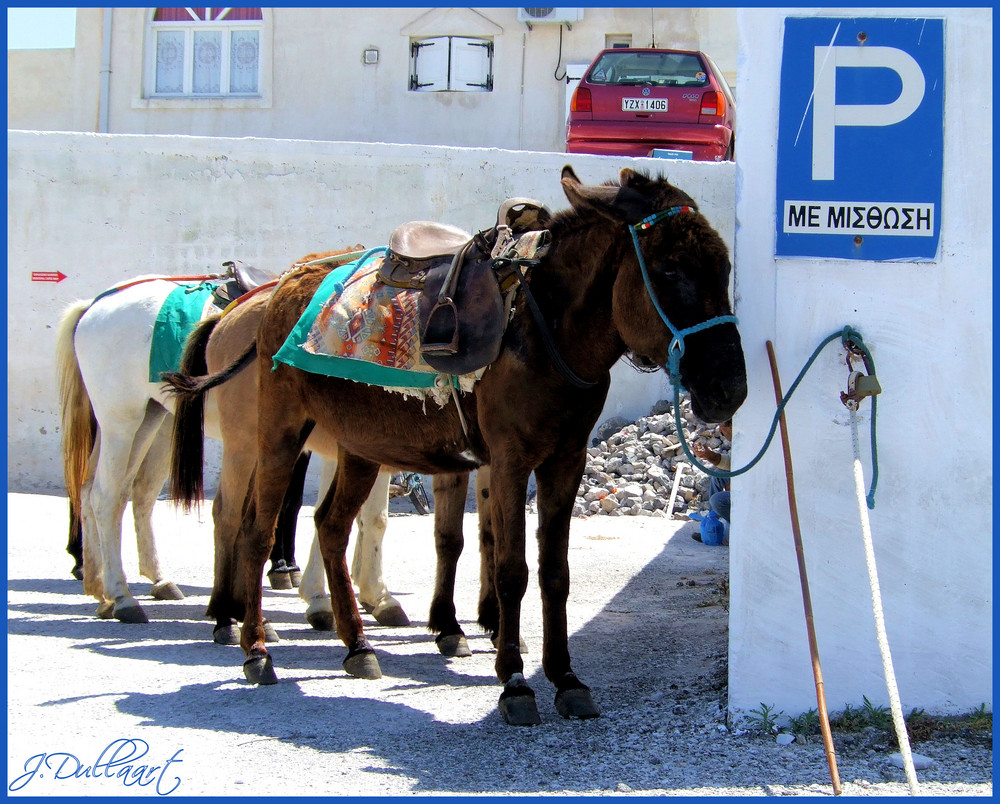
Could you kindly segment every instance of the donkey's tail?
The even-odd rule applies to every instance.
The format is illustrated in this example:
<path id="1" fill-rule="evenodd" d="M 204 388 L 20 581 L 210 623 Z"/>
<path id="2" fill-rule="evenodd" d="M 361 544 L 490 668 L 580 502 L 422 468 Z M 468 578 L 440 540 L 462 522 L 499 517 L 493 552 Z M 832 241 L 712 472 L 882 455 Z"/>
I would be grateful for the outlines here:
<path id="1" fill-rule="evenodd" d="M 62 437 L 61 448 L 65 482 L 72 514 L 81 512 L 81 491 L 89 470 L 90 457 L 95 444 L 97 433 L 97 423 L 89 396 L 81 374 L 74 344 L 75 331 L 80 320 L 91 305 L 91 301 L 81 301 L 73 304 L 65 311 L 58 325 L 56 345 L 56 363 L 58 372 Z"/>
<path id="2" fill-rule="evenodd" d="M 212 316 L 199 323 L 186 340 L 178 371 L 161 375 L 176 398 L 171 456 L 170 493 L 175 501 L 188 511 L 204 499 L 204 415 L 205 393 L 210 386 L 206 381 L 199 384 L 198 380 L 207 380 L 206 350 L 209 339 L 221 316 Z"/>

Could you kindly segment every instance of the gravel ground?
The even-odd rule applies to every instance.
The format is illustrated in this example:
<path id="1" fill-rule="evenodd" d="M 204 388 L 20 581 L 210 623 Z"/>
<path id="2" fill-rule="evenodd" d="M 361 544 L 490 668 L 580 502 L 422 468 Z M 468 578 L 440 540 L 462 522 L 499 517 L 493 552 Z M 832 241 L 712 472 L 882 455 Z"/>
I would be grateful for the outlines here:
<path id="1" fill-rule="evenodd" d="M 432 518 L 405 513 L 396 500 L 385 540 L 385 579 L 414 622 L 408 628 L 384 628 L 366 617 L 366 628 L 385 675 L 375 682 L 349 678 L 340 667 L 346 651 L 338 641 L 307 626 L 297 594 L 266 589 L 265 610 L 282 637 L 272 652 L 280 684 L 258 689 L 243 681 L 240 649 L 211 643 L 211 623 L 203 617 L 211 582 L 211 526 L 209 509 L 185 516 L 163 501 L 154 511 L 161 559 L 188 598 L 162 603 L 149 598 L 149 582 L 138 578 L 133 536 L 125 531 L 126 572 L 152 623 L 140 627 L 95 619 L 95 606 L 69 574 L 72 561 L 63 549 L 68 504 L 58 496 L 8 494 L 8 789 L 11 795 L 387 796 L 400 795 L 632 795 L 703 796 L 834 795 L 821 743 L 777 745 L 772 738 L 729 732 L 725 726 L 727 549 L 701 545 L 689 538 L 695 523 L 656 519 L 597 517 L 574 521 L 571 536 L 570 646 L 577 674 L 592 688 L 603 716 L 586 722 L 562 720 L 554 710 L 552 686 L 542 677 L 540 605 L 533 575 L 522 613 L 522 634 L 529 647 L 524 672 L 537 695 L 543 724 L 529 729 L 505 726 L 496 709 L 499 692 L 490 642 L 474 625 L 478 580 L 474 514 L 466 517 L 467 550 L 459 566 L 457 606 L 474 654 L 466 659 L 444 659 L 425 627 L 434 574 Z M 921 795 L 992 796 L 992 743 L 938 738 L 912 746 L 935 762 L 918 774 Z M 890 764 L 883 740 L 837 736 L 837 759 L 844 796 L 901 796 L 909 793 L 903 771 Z M 100 764 L 127 740 L 144 741 L 146 754 L 110 767 Z M 297 555 L 303 564 L 311 535 L 311 509 L 303 509 Z"/>

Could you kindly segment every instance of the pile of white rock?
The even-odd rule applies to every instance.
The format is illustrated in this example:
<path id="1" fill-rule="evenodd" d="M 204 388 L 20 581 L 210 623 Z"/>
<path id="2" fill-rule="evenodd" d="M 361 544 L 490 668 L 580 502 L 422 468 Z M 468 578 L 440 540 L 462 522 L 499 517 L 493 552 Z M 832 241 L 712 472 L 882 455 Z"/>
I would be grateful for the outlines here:
<path id="1" fill-rule="evenodd" d="M 620 516 L 684 517 L 689 513 L 708 509 L 710 477 L 691 463 L 684 451 L 677 433 L 672 401 L 662 400 L 653 406 L 648 416 L 632 422 L 619 418 L 609 419 L 601 424 L 588 455 L 587 465 L 579 488 L 573 516 L 609 515 Z M 699 423 L 691 410 L 689 396 L 681 395 L 681 422 L 688 444 L 701 443 L 717 452 L 727 452 L 731 445 L 715 429 Z M 674 497 L 673 510 L 668 512 L 671 496 Z M 673 492 L 678 471 L 681 479 Z"/>

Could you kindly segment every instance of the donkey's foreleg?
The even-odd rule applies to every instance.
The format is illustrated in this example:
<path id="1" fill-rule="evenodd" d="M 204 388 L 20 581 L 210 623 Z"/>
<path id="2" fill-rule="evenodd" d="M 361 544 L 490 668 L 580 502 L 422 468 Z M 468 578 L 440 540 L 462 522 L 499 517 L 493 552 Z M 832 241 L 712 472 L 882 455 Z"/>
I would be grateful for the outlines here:
<path id="1" fill-rule="evenodd" d="M 523 678 L 523 662 L 520 651 L 520 618 L 521 604 L 527 585 L 528 569 L 525 557 L 525 510 L 527 481 L 530 471 L 514 462 L 509 463 L 494 454 L 491 468 L 490 495 L 495 546 L 495 567 L 494 578 L 499 604 L 499 624 L 495 667 L 499 680 L 505 685 L 499 701 L 499 709 L 505 721 L 513 725 L 534 725 L 540 722 L 534 694 Z"/>
<path id="2" fill-rule="evenodd" d="M 547 678 L 557 687 L 556 708 L 563 717 L 592 718 L 601 714 L 588 689 L 573 673 L 570 662 L 566 608 L 570 585 L 568 550 L 570 523 L 577 490 L 585 465 L 586 454 L 581 450 L 548 459 L 537 469 L 539 524 L 538 528 L 539 558 L 538 578 L 541 591 L 543 623 L 543 668 Z"/>
<path id="3" fill-rule="evenodd" d="M 268 579 L 272 589 L 290 589 L 300 586 L 302 572 L 295 562 L 295 541 L 298 515 L 302 505 L 305 482 L 311 453 L 305 450 L 296 462 L 291 481 L 284 497 L 275 532 L 275 539 L 270 558 L 271 568 L 268 573 Z"/>
<path id="4" fill-rule="evenodd" d="M 469 477 L 468 473 L 438 474 L 433 476 L 433 490 L 435 502 L 435 544 L 437 563 L 434 595 L 431 604 L 428 628 L 437 634 L 436 643 L 440 652 L 445 656 L 460 657 L 470 656 L 471 652 L 466 637 L 457 620 L 454 596 L 457 565 L 464 546 L 463 523 Z"/>
<path id="5" fill-rule="evenodd" d="M 337 473 L 332 486 L 316 512 L 317 532 L 327 572 L 337 633 L 348 649 L 348 655 L 343 664 L 345 670 L 352 675 L 362 678 L 380 678 L 381 671 L 373 649 L 365 637 L 347 565 L 346 552 L 352 524 L 375 483 L 380 470 L 380 465 L 347 453 L 341 448 L 339 452 Z"/>
<path id="6" fill-rule="evenodd" d="M 359 600 L 363 608 L 374 617 L 379 624 L 387 626 L 406 626 L 411 623 L 401 605 L 390 593 L 383 579 L 382 566 L 382 546 L 388 519 L 389 487 L 392 472 L 388 470 L 380 470 L 376 480 L 356 519 L 357 537 L 351 568 L 352 581 L 358 590 Z"/>
<path id="7" fill-rule="evenodd" d="M 478 623 L 485 631 L 489 632 L 495 645 L 499 630 L 499 603 L 495 583 L 495 540 L 493 531 L 492 504 L 490 493 L 490 466 L 481 466 L 476 472 L 476 498 L 478 517 L 478 530 L 480 553 L 480 589 L 478 609 Z"/>
<path id="8" fill-rule="evenodd" d="M 83 580 L 83 549 L 82 518 L 77 504 L 71 499 L 69 503 L 70 512 L 67 551 L 74 559 L 74 566 L 71 573 L 76 580 Z"/>
<path id="9" fill-rule="evenodd" d="M 492 643 L 496 648 L 499 631 L 499 603 L 495 581 L 495 543 L 490 492 L 490 466 L 481 466 L 476 473 L 476 495 L 478 514 L 478 528 L 480 555 L 480 589 L 478 609 L 478 624 L 490 634 Z M 528 647 L 522 635 L 518 640 L 521 655 L 528 653 Z"/>

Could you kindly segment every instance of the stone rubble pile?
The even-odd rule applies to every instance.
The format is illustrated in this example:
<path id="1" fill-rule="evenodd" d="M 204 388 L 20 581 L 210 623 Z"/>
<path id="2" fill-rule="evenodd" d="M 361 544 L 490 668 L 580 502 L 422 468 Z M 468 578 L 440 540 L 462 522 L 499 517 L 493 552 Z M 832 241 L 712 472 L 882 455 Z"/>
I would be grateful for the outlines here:
<path id="1" fill-rule="evenodd" d="M 692 464 L 685 454 L 677 434 L 672 401 L 662 400 L 654 405 L 648 416 L 631 423 L 618 416 L 601 424 L 588 455 L 587 465 L 579 488 L 573 516 L 607 515 L 620 516 L 684 517 L 690 512 L 707 510 L 711 478 Z M 700 443 L 717 452 L 727 452 L 731 446 L 714 427 L 706 427 L 692 414 L 689 396 L 681 395 L 681 422 L 689 446 Z M 681 464 L 683 468 L 672 511 L 667 511 L 677 471 Z"/>

